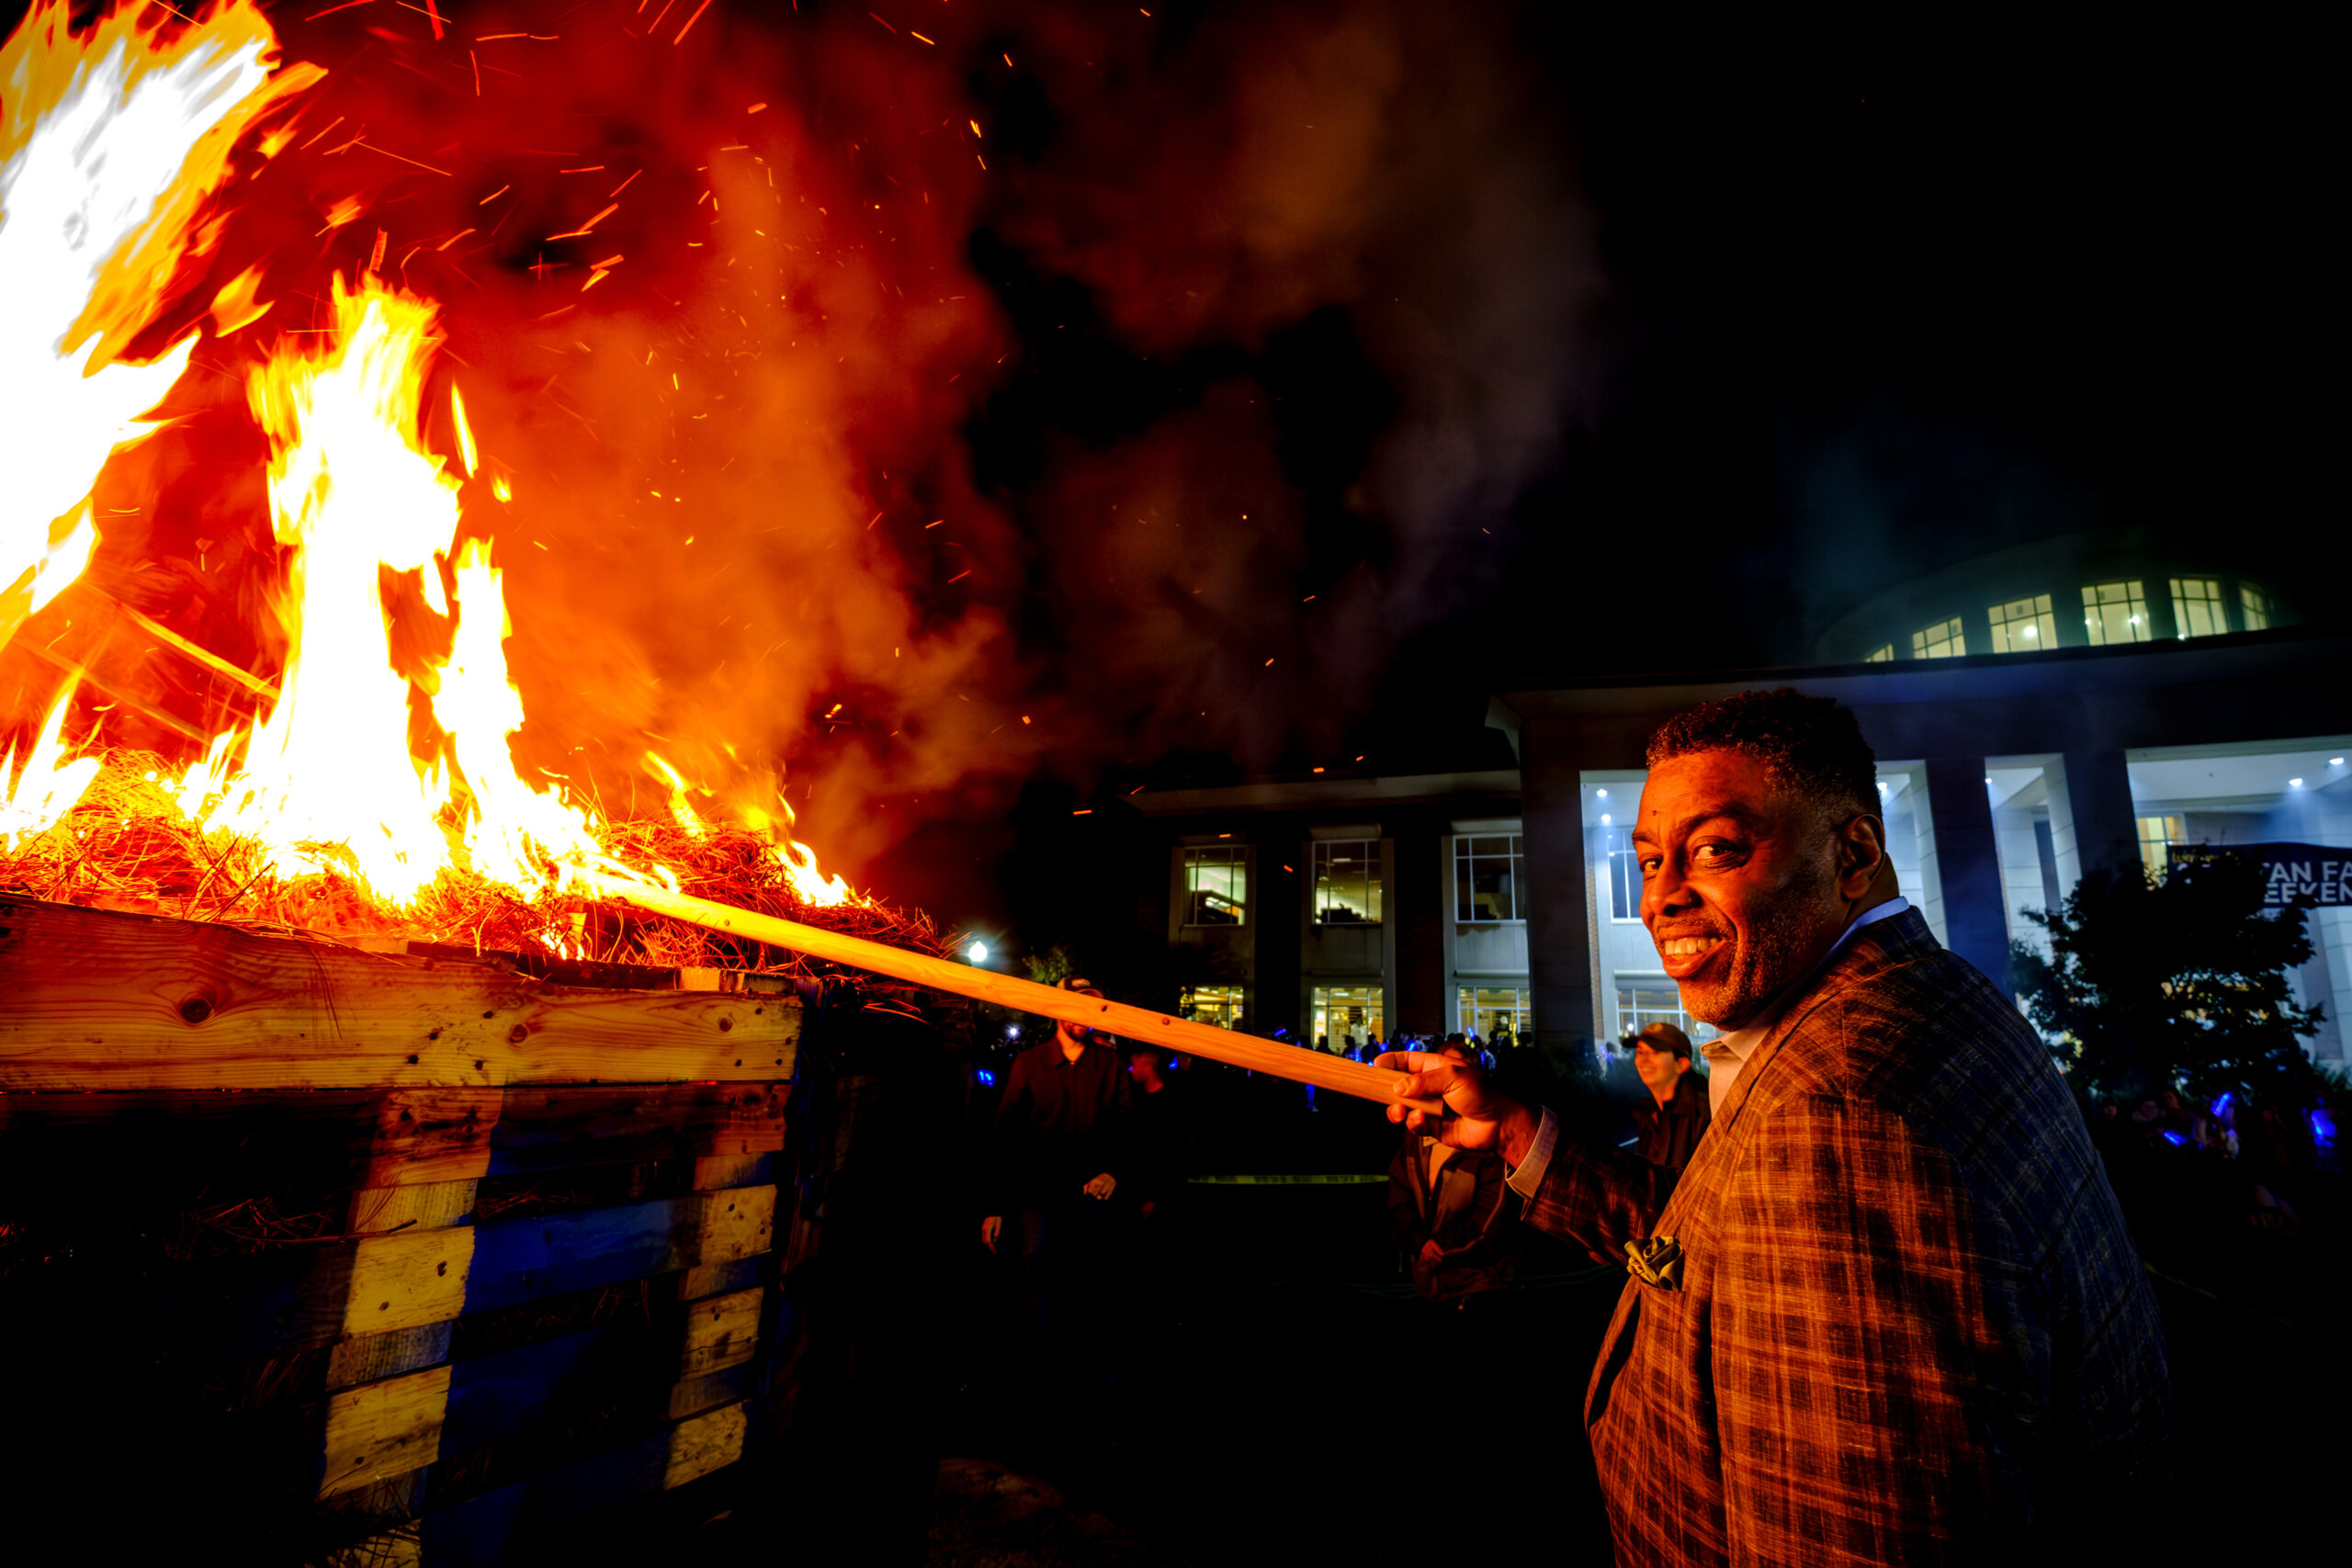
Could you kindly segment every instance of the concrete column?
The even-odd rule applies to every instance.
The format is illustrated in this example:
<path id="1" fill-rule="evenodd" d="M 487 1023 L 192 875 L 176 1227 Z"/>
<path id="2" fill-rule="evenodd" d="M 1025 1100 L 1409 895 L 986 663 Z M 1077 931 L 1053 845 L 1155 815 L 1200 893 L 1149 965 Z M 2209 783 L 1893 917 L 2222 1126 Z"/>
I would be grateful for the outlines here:
<path id="1" fill-rule="evenodd" d="M 1930 758 L 1924 764 L 1931 807 L 1938 867 L 1949 948 L 2007 990 L 2007 929 L 2001 869 L 1982 757 Z"/>
<path id="2" fill-rule="evenodd" d="M 2124 752 L 2118 750 L 2066 751 L 2062 761 L 2075 855 L 2083 871 L 2117 870 L 2135 872 L 2142 868 L 2136 822 Z M 2055 835 L 2055 809 L 2053 791 L 2053 840 Z"/>
<path id="3" fill-rule="evenodd" d="M 1558 720 L 1535 720 L 1525 725 L 1521 737 L 1521 797 L 1529 968 L 1537 1045 L 1550 1055 L 1590 1047 L 1593 1012 L 1592 944 L 1577 735 L 1574 726 Z"/>

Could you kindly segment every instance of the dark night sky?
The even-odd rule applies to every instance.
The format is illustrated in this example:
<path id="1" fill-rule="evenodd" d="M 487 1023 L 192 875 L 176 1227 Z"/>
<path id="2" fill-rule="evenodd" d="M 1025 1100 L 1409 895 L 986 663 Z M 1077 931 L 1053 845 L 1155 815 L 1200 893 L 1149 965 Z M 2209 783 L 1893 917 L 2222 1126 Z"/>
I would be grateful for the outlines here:
<path id="1" fill-rule="evenodd" d="M 1283 758 L 1293 768 L 1369 749 L 1406 765 L 1475 742 L 1487 691 L 1515 682 L 1804 660 L 1813 629 L 1887 581 L 2031 537 L 2120 522 L 2316 538 L 2328 512 L 2321 458 L 2338 402 L 2326 370 L 2342 339 L 2323 150 L 2337 139 L 2313 52 L 2287 33 L 1991 15 L 1981 8 L 1719 33 L 1692 19 L 1629 18 L 1613 8 L 1539 6 L 1512 20 L 1558 111 L 1556 155 L 1591 216 L 1604 284 L 1582 340 L 1597 369 L 1561 421 L 1555 456 L 1512 506 L 1487 590 L 1404 640 L 1340 744 Z M 1334 511 L 1393 412 L 1346 311 L 1332 309 L 1282 333 L 1247 365 L 1283 403 L 1286 471 Z M 1108 334 L 1060 345 L 1044 386 L 1001 400 L 977 434 L 983 453 L 1032 442 L 1057 399 L 1100 412 L 1097 391 L 1123 377 L 1121 418 L 1146 423 L 1186 389 L 1142 378 Z M 1050 884 L 1026 863 L 1057 856 L 1072 793 L 1060 784 L 1031 789 L 1004 881 L 1014 905 L 1047 913 Z M 1085 291 L 1025 276 L 981 253 L 1027 343 L 1069 333 L 1060 317 Z M 1175 748 L 1129 769 L 1131 776 L 1232 776 L 1229 755 Z M 1322 570 L 1335 577 L 1367 548 L 1362 534 L 1333 526 L 1315 536 Z"/>

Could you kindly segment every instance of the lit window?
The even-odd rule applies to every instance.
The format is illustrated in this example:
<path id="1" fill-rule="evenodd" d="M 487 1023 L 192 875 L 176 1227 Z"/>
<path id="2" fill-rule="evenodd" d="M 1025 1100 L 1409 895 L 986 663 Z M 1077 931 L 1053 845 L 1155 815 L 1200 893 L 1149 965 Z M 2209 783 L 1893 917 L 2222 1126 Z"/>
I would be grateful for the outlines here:
<path id="1" fill-rule="evenodd" d="M 2245 630 L 2267 629 L 2270 625 L 2273 609 L 2272 602 L 2265 592 L 2252 584 L 2241 583 L 2238 590 Z"/>
<path id="2" fill-rule="evenodd" d="M 1484 1041 L 1493 1041 L 1498 1027 L 1505 1032 L 1504 1045 L 1532 1042 L 1532 990 L 1525 987 L 1462 987 L 1458 990 L 1457 1027 L 1464 1032 L 1476 1034 Z"/>
<path id="3" fill-rule="evenodd" d="M 1184 923 L 1193 926 L 1237 926 L 1246 923 L 1248 865 L 1248 851 L 1240 847 L 1213 846 L 1185 851 L 1187 910 Z"/>
<path id="4" fill-rule="evenodd" d="M 2150 632 L 2142 581 L 2129 581 L 2083 586 L 2081 590 L 2088 643 L 2095 647 L 2149 641 Z"/>
<path id="5" fill-rule="evenodd" d="M 2185 819 L 2178 815 L 2137 818 L 2139 846 L 2144 868 L 2150 876 L 2161 878 L 2167 870 L 2169 847 L 2186 844 Z"/>
<path id="6" fill-rule="evenodd" d="M 2032 651 L 2057 647 L 2054 615 L 2051 596 L 2042 594 L 1990 607 L 1987 614 L 1991 625 L 1992 650 L 1996 653 Z"/>
<path id="7" fill-rule="evenodd" d="M 1515 834 L 1502 835 L 1460 835 L 1455 840 L 1458 922 L 1522 920 L 1525 914 L 1518 893 L 1522 869 L 1521 836 Z"/>
<path id="8" fill-rule="evenodd" d="M 1639 920 L 1643 879 L 1628 830 L 1612 829 L 1606 831 L 1605 841 L 1610 877 L 1611 919 L 1618 921 Z"/>
<path id="9" fill-rule="evenodd" d="M 1314 921 L 1319 924 L 1379 924 L 1382 918 L 1382 886 L 1378 840 L 1318 840 L 1312 845 L 1314 881 Z"/>
<path id="10" fill-rule="evenodd" d="M 1891 642 L 1881 646 L 1864 658 L 1863 662 L 1892 662 L 1894 656 L 1894 649 Z"/>
<path id="11" fill-rule="evenodd" d="M 1344 1050 L 1351 1040 L 1356 1044 L 1385 1040 L 1383 987 L 1376 986 L 1363 987 L 1315 987 L 1312 994 L 1312 1035 L 1318 1048 Z"/>
<path id="12" fill-rule="evenodd" d="M 2169 581 L 2177 633 L 2181 638 L 2225 634 L 2228 629 L 2221 582 L 2217 580 L 2177 578 Z"/>
<path id="13" fill-rule="evenodd" d="M 1684 1010 L 1677 985 L 1664 975 L 1648 976 L 1619 972 L 1615 976 L 1619 1037 L 1635 1034 L 1652 1022 L 1672 1023 L 1694 1042 L 1713 1038 L 1716 1032 L 1712 1026 L 1693 1021 Z"/>
<path id="14" fill-rule="evenodd" d="M 1182 1016 L 1195 1021 L 1227 1029 L 1239 1028 L 1244 1019 L 1244 988 L 1238 986 L 1199 986 L 1183 987 L 1180 997 L 1180 1010 Z"/>
<path id="15" fill-rule="evenodd" d="M 1912 634 L 1912 657 L 1916 659 L 1930 659 L 1964 656 L 1966 651 L 1962 619 L 1954 617 Z"/>

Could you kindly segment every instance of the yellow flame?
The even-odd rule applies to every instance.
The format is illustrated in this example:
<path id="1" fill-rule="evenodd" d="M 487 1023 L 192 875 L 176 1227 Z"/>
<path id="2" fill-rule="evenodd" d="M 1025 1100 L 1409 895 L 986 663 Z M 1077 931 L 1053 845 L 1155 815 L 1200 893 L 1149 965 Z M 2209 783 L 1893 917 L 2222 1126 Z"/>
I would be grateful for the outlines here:
<path id="1" fill-rule="evenodd" d="M 465 410 L 464 402 L 459 390 L 453 383 L 450 395 L 453 419 L 459 442 L 462 465 L 467 477 L 471 477 L 479 468 L 479 458 L 476 444 Z"/>
<path id="2" fill-rule="evenodd" d="M 143 366 L 119 359 L 129 342 L 150 323 L 177 262 L 198 247 L 201 208 L 224 177 L 229 152 L 254 118 L 324 74 L 315 66 L 279 67 L 275 35 L 250 0 L 228 0 L 198 24 L 175 28 L 175 12 L 160 5 L 103 18 L 78 38 L 70 31 L 67 0 L 40 0 L 0 51 L 0 378 L 10 389 L 11 417 L 0 430 L 0 590 L 42 561 L 54 522 L 86 496 L 110 451 L 152 433 L 153 422 L 140 417 L 162 400 L 188 362 L 193 336 Z M 22 617 L 0 601 L 0 642 Z"/>
<path id="3" fill-rule="evenodd" d="M 60 736 L 74 690 L 72 682 L 58 698 L 19 770 L 13 749 L 0 760 L 0 846 L 14 851 L 50 828 L 77 803 L 101 768 L 100 760 L 92 756 L 69 761 Z"/>

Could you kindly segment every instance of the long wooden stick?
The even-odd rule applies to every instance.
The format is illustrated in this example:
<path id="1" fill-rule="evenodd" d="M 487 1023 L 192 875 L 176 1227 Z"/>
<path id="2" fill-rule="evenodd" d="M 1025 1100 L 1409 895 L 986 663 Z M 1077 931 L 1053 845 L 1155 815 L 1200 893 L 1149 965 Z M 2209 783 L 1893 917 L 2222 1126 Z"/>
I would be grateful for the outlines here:
<path id="1" fill-rule="evenodd" d="M 575 868 L 572 874 L 597 892 L 648 911 L 909 982 L 1084 1026 L 1389 1105 L 1396 1102 L 1391 1086 L 1404 1075 L 1316 1050 L 1293 1046 L 1094 997 L 1091 997 L 631 881 Z"/>

